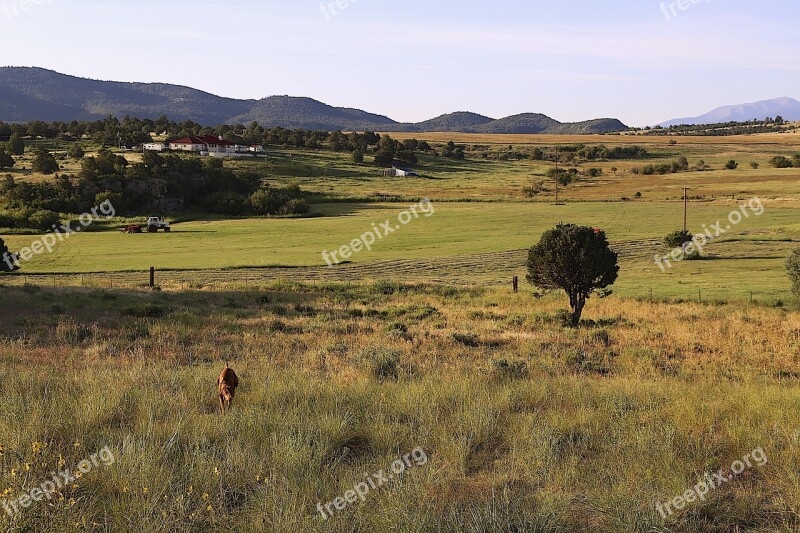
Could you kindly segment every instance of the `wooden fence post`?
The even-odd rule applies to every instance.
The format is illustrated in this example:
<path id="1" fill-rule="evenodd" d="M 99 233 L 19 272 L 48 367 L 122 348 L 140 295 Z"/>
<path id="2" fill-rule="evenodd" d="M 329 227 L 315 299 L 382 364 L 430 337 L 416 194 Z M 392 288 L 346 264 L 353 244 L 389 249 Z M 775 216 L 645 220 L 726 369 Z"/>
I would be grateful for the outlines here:
<path id="1" fill-rule="evenodd" d="M 151 289 L 155 287 L 155 268 L 151 266 L 150 269 L 150 281 L 149 285 Z"/>
<path id="2" fill-rule="evenodd" d="M 519 291 L 519 278 L 518 276 L 514 276 L 513 281 L 513 289 L 514 293 L 518 293 Z"/>

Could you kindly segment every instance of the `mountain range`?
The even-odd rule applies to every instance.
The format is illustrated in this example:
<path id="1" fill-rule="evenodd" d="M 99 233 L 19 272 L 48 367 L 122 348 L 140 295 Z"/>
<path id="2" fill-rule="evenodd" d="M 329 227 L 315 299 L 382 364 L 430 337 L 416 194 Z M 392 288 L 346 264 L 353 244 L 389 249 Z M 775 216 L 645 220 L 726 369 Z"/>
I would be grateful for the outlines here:
<path id="1" fill-rule="evenodd" d="M 562 123 L 542 114 L 526 113 L 498 119 L 467 112 L 452 113 L 418 123 L 402 123 L 385 116 L 356 109 L 334 107 L 310 98 L 283 96 L 272 96 L 258 100 L 243 100 L 222 97 L 188 87 L 169 84 L 101 81 L 75 77 L 40 68 L 18 67 L 0 67 L 0 121 L 12 122 L 92 120 L 101 119 L 109 115 L 156 119 L 164 114 L 174 121 L 191 120 L 204 125 L 245 124 L 255 121 L 266 127 L 300 128 L 318 130 L 491 133 L 515 134 L 585 134 L 624 131 L 628 127 L 617 119 L 598 119 L 575 123 Z"/>
<path id="2" fill-rule="evenodd" d="M 753 103 L 737 105 L 730 105 L 717 108 L 703 115 L 695 117 L 673 119 L 660 124 L 664 127 L 676 125 L 700 125 L 733 122 L 745 122 L 753 120 L 763 120 L 767 118 L 773 118 L 780 116 L 787 121 L 800 121 L 800 101 L 787 97 L 783 97 L 770 100 L 766 100 Z"/>

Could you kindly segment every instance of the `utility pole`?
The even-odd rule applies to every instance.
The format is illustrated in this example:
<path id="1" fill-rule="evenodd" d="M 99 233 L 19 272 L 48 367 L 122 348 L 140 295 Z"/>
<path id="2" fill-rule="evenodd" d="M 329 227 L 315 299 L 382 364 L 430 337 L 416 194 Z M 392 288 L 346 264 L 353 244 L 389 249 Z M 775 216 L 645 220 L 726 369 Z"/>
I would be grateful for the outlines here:
<path id="1" fill-rule="evenodd" d="M 685 257 L 687 247 L 689 243 L 686 240 L 688 233 L 688 187 L 684 187 L 684 215 L 683 230 L 682 239 L 683 239 L 682 250 Z"/>
<path id="2" fill-rule="evenodd" d="M 558 166 L 559 160 L 559 153 L 557 147 L 555 150 L 555 205 L 559 205 L 559 170 Z"/>
<path id="3" fill-rule="evenodd" d="M 684 187 L 684 217 L 683 230 L 685 236 L 688 231 L 688 187 Z"/>

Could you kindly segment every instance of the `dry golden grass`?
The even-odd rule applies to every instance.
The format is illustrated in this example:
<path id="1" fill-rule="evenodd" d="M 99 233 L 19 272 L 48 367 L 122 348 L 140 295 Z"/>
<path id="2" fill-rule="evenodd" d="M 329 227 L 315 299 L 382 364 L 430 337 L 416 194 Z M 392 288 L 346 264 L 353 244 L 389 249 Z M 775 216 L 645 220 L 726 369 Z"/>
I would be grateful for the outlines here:
<path id="1" fill-rule="evenodd" d="M 638 134 L 604 135 L 559 135 L 537 134 L 494 134 L 439 132 L 410 133 L 406 132 L 381 132 L 389 135 L 393 138 L 401 140 L 414 138 L 430 142 L 443 143 L 450 141 L 468 144 L 519 145 L 570 145 L 578 143 L 589 144 L 603 144 L 611 146 L 636 144 L 643 145 L 668 145 L 673 140 L 682 145 L 718 145 L 722 144 L 737 145 L 782 145 L 795 146 L 800 144 L 800 132 L 788 133 L 774 133 L 724 137 L 714 136 L 657 136 Z"/>
<path id="2" fill-rule="evenodd" d="M 157 292 L 0 287 L 0 372 L 7 376 L 0 402 L 3 488 L 15 495 L 48 475 L 62 455 L 68 466 L 108 444 L 117 457 L 114 466 L 93 472 L 48 503 L 34 505 L 2 526 L 12 531 L 353 531 L 395 530 L 404 531 L 794 531 L 800 526 L 800 437 L 799 390 L 800 312 L 746 305 L 664 304 L 614 298 L 590 301 L 582 329 L 563 328 L 561 298 L 538 300 L 503 290 L 466 289 L 381 283 L 373 285 L 269 285 L 238 291 Z M 419 445 L 430 460 L 325 521 L 316 509 Z M 665 520 L 654 506 L 684 492 L 705 473 L 724 468 L 759 446 L 770 459 Z M 229 361 L 243 380 L 231 415 L 222 418 L 215 411 L 214 380 L 224 361 Z"/>

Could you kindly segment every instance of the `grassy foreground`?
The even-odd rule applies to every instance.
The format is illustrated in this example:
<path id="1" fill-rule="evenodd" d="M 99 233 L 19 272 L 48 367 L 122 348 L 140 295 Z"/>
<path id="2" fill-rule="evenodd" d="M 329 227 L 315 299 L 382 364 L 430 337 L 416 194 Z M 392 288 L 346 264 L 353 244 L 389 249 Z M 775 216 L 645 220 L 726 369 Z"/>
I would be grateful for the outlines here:
<path id="1" fill-rule="evenodd" d="M 13 498 L 108 445 L 117 460 L 109 467 L 98 467 L 49 501 L 36 503 L 10 520 L 1 512 L 2 527 L 10 531 L 521 531 L 795 531 L 800 525 L 799 312 L 746 305 L 661 304 L 614 298 L 589 302 L 585 326 L 575 331 L 562 326 L 560 298 L 539 300 L 505 291 L 382 284 L 358 286 L 266 286 L 239 292 L 158 292 L 0 287 L 0 371 L 5 377 L 0 403 L 0 460 L 4 498 Z M 665 519 L 655 505 L 681 495 L 708 473 L 723 469 L 760 446 L 769 459 Z M 429 459 L 324 521 L 317 509 L 419 446 Z M 214 381 L 225 360 L 234 366 L 243 381 L 232 413 L 217 415 Z"/>

